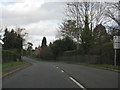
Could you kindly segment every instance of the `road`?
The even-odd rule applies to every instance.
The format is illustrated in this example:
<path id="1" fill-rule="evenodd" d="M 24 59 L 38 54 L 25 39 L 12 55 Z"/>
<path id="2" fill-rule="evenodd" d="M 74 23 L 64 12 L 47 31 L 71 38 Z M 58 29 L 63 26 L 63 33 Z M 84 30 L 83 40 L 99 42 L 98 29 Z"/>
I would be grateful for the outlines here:
<path id="1" fill-rule="evenodd" d="M 105 70 L 93 68 L 83 66 L 72 64 L 59 63 L 53 62 L 46 62 L 33 60 L 26 57 L 23 57 L 24 60 L 30 63 L 32 63 L 32 65 L 23 70 L 17 72 L 3 79 L 3 88 L 84 88 L 82 89 L 89 88 L 118 88 L 118 73 L 116 72 Z"/>

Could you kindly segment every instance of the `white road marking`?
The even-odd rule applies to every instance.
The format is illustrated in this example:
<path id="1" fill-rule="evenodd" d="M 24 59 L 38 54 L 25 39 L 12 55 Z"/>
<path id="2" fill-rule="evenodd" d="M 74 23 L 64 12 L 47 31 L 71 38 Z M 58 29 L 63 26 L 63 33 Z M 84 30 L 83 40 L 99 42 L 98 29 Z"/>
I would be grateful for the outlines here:
<path id="1" fill-rule="evenodd" d="M 83 86 L 73 78 L 72 77 L 68 77 L 81 88 L 84 90 L 86 90 L 84 86 Z"/>
<path id="2" fill-rule="evenodd" d="M 86 88 L 74 79 L 75 78 L 69 77 L 70 81 L 71 80 L 81 88 L 84 90 L 88 90 Z M 61 69 L 61 72 L 63 72 L 65 71 Z M 56 66 L 56 68 L 60 68 L 58 67 Z"/>
<path id="3" fill-rule="evenodd" d="M 61 72 L 64 72 L 62 69 Z"/>

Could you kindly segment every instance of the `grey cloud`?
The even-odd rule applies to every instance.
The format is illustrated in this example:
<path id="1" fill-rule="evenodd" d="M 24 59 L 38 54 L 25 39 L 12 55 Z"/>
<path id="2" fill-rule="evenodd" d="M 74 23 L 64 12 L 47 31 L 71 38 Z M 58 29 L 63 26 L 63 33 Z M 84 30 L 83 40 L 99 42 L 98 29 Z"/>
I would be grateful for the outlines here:
<path id="1" fill-rule="evenodd" d="M 3 25 L 7 26 L 16 24 L 20 25 L 29 24 L 35 22 L 39 22 L 41 20 L 58 20 L 63 18 L 63 14 L 62 13 L 64 9 L 63 6 L 64 8 L 64 4 L 60 3 L 44 3 L 41 7 L 31 10 L 27 10 L 25 11 L 23 7 L 22 10 L 23 8 L 23 12 L 20 7 L 20 10 L 17 10 L 17 7 L 14 11 L 14 9 L 12 6 L 13 10 L 10 9 L 6 7 L 2 8 L 3 9 L 2 12 Z"/>

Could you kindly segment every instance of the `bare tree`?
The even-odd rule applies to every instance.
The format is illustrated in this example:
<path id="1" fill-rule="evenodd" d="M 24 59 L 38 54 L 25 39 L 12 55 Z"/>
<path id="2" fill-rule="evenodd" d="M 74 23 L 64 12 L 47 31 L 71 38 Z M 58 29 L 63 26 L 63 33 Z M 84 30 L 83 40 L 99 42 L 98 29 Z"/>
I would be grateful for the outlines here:
<path id="1" fill-rule="evenodd" d="M 67 3 L 68 7 L 66 10 L 66 16 L 68 16 L 68 19 L 76 20 L 78 24 L 78 27 L 80 27 L 84 28 L 85 24 L 85 16 L 87 15 L 89 23 L 90 28 L 92 31 L 95 27 L 96 26 L 101 23 L 103 23 L 106 21 L 102 19 L 104 19 L 104 15 L 105 7 L 106 9 L 105 3 L 101 2 L 70 2 L 72 3 Z"/>
<path id="2" fill-rule="evenodd" d="M 112 19 L 113 20 L 120 26 L 120 1 L 116 3 L 108 3 L 108 6 L 106 12 L 106 16 Z"/>
<path id="3" fill-rule="evenodd" d="M 69 37 L 73 39 L 77 39 L 76 35 L 77 37 L 76 33 L 77 35 L 77 31 L 76 28 L 77 30 L 76 21 L 74 20 L 67 20 L 65 21 L 61 24 L 59 28 L 60 32 L 59 33 L 64 37 L 68 36 Z"/>
<path id="4" fill-rule="evenodd" d="M 24 37 L 27 36 L 28 33 L 25 32 L 26 29 L 24 28 L 16 28 L 16 30 L 17 34 L 19 34 L 22 38 L 26 38 Z"/>
<path id="5" fill-rule="evenodd" d="M 17 35 L 18 33 L 23 40 L 24 43 L 26 38 L 27 38 L 28 34 L 28 32 L 27 34 L 25 30 L 27 29 L 23 28 L 20 28 L 16 27 L 16 29 Z"/>
<path id="6" fill-rule="evenodd" d="M 110 26 L 107 27 L 109 28 L 109 31 L 111 35 L 115 36 L 114 35 L 120 35 L 120 1 L 115 3 L 108 3 L 107 8 L 106 8 L 106 13 L 105 13 L 106 17 L 108 17 L 111 21 L 110 21 L 112 23 Z M 113 22 L 112 21 L 113 21 Z M 113 24 L 114 23 L 114 24 Z"/>
<path id="7" fill-rule="evenodd" d="M 65 14 L 67 16 L 67 20 L 64 21 L 65 22 L 68 20 L 75 21 L 76 21 L 75 28 L 76 29 L 72 30 L 70 29 L 66 29 L 65 31 L 65 27 L 63 30 L 63 26 L 65 26 L 65 23 L 62 23 L 63 25 L 61 29 L 60 27 L 61 35 L 69 34 L 67 33 L 69 32 L 71 35 L 75 35 L 73 36 L 77 41 L 77 43 L 81 43 L 82 42 L 81 37 L 81 33 L 85 30 L 86 26 L 84 25 L 89 25 L 86 27 L 89 27 L 89 30 L 93 31 L 96 26 L 101 23 L 105 23 L 104 14 L 105 6 L 104 4 L 106 3 L 96 2 L 71 2 L 67 3 L 67 6 Z M 76 34 L 72 34 L 70 33 L 73 33 L 73 30 L 75 33 Z M 87 23 L 89 24 L 86 24 L 86 20 L 87 18 Z"/>

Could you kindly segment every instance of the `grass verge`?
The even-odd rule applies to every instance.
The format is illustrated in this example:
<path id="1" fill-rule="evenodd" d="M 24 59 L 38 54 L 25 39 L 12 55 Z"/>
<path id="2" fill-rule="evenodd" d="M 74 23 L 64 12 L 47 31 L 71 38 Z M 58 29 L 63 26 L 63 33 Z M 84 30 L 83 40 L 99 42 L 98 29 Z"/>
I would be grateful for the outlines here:
<path id="1" fill-rule="evenodd" d="M 6 69 L 12 67 L 24 64 L 26 64 L 26 62 L 21 61 L 18 61 L 14 62 L 10 62 L 2 64 L 2 69 Z"/>
<path id="2" fill-rule="evenodd" d="M 114 70 L 120 70 L 120 66 L 116 66 L 108 64 L 92 64 L 79 62 L 66 61 L 61 61 L 63 62 L 71 64 L 76 64 L 86 66 L 98 68 L 101 68 Z"/>

